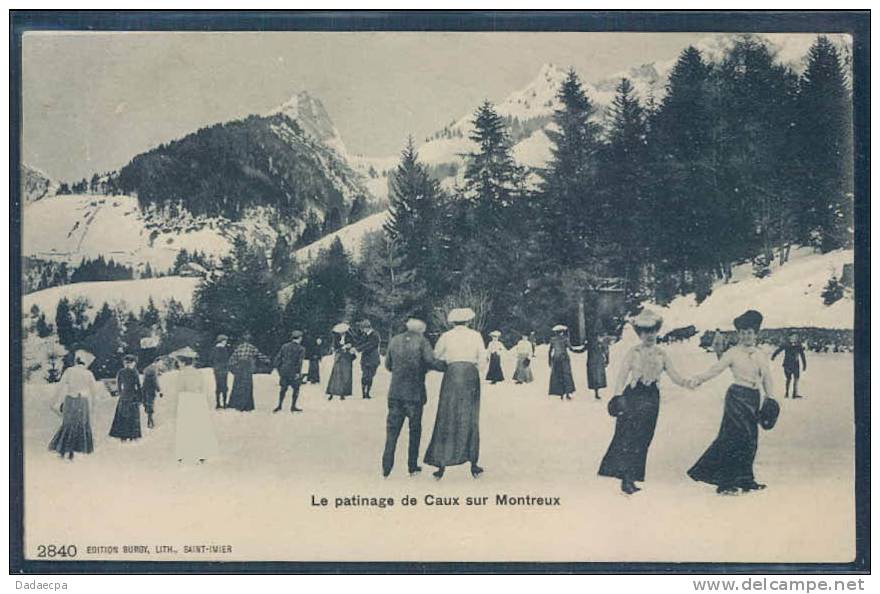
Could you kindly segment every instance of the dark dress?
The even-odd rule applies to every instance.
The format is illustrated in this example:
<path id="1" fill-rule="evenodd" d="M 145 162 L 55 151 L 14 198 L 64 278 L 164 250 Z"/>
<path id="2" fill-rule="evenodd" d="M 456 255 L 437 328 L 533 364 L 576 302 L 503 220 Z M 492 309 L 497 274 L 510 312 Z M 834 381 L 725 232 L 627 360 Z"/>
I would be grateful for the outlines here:
<path id="1" fill-rule="evenodd" d="M 155 366 L 151 364 L 144 369 L 144 376 L 142 390 L 144 409 L 146 413 L 151 414 L 154 412 L 154 402 L 157 395 L 160 390 L 158 382 L 158 373 Z"/>
<path id="2" fill-rule="evenodd" d="M 215 381 L 215 392 L 219 394 L 226 394 L 228 390 L 228 380 L 230 351 L 227 346 L 222 346 L 218 344 L 213 347 L 211 356 L 213 373 Z"/>
<path id="3" fill-rule="evenodd" d="M 260 355 L 259 351 L 252 345 L 248 343 L 241 343 L 235 350 L 230 358 L 230 368 L 234 376 L 232 389 L 227 407 L 242 411 L 251 411 L 255 409 L 253 390 L 253 376 L 256 366 L 256 360 Z"/>
<path id="4" fill-rule="evenodd" d="M 323 354 L 322 349 L 322 345 L 313 342 L 308 346 L 306 348 L 306 353 L 305 355 L 308 360 L 307 379 L 308 383 L 320 383 L 320 361 Z"/>
<path id="5" fill-rule="evenodd" d="M 430 443 L 426 451 L 424 460 L 426 464 L 438 467 L 452 466 L 468 462 L 476 465 L 479 455 L 479 444 L 480 381 L 478 368 L 475 364 L 466 362 L 453 362 L 448 364 L 441 385 L 436 418 Z"/>
<path id="6" fill-rule="evenodd" d="M 380 346 L 380 338 L 377 332 L 373 331 L 363 335 L 357 347 L 361 358 L 360 363 L 362 374 L 362 383 L 370 384 L 371 383 L 380 364 L 380 356 L 379 352 Z"/>
<path id="7" fill-rule="evenodd" d="M 347 341 L 337 341 L 334 363 L 325 393 L 331 396 L 348 396 L 352 395 L 352 363 L 356 356 L 350 349 L 345 349 L 344 345 L 351 345 Z"/>
<path id="8" fill-rule="evenodd" d="M 607 347 L 599 341 L 592 340 L 588 342 L 587 351 L 587 381 L 589 390 L 595 390 L 607 387 L 606 368 L 608 361 L 608 354 Z"/>
<path id="9" fill-rule="evenodd" d="M 568 352 L 570 348 L 570 343 L 568 338 L 563 336 L 555 336 L 550 340 L 549 357 L 549 363 L 551 370 L 550 379 L 549 394 L 560 396 L 573 393 L 575 391 L 575 387 L 572 375 L 570 359 Z"/>
<path id="10" fill-rule="evenodd" d="M 124 440 L 133 439 L 141 438 L 140 408 L 141 396 L 141 387 L 139 375 L 136 369 L 124 368 L 119 371 L 117 378 L 118 400 L 109 435 Z"/>
<path id="11" fill-rule="evenodd" d="M 735 487 L 748 484 L 754 481 L 753 465 L 758 445 L 758 412 L 760 404 L 760 395 L 758 390 L 734 384 L 729 387 L 725 399 L 724 413 L 718 435 L 705 452 L 687 474 L 694 480 L 724 487 Z"/>
<path id="12" fill-rule="evenodd" d="M 504 375 L 502 370 L 500 353 L 496 352 L 490 353 L 489 364 L 486 379 L 492 382 L 499 382 L 504 381 Z"/>
<path id="13" fill-rule="evenodd" d="M 622 395 L 625 402 L 624 408 L 625 412 L 617 417 L 614 435 L 598 471 L 598 475 L 644 482 L 647 453 L 655 432 L 659 409 L 659 390 L 655 382 L 649 385 L 639 382 L 633 387 L 627 386 Z"/>
<path id="14" fill-rule="evenodd" d="M 94 445 L 90 421 L 89 400 L 85 397 L 67 395 L 64 400 L 62 414 L 62 424 L 50 442 L 49 449 L 63 455 L 73 452 L 80 453 L 93 453 Z"/>

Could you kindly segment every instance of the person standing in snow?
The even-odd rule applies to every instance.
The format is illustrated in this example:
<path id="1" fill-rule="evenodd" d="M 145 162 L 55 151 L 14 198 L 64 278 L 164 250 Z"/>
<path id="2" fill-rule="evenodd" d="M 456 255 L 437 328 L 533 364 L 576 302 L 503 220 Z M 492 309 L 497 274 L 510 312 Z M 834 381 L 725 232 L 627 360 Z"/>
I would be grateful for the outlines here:
<path id="1" fill-rule="evenodd" d="M 323 341 L 320 337 L 316 337 L 307 345 L 305 356 L 308 360 L 308 368 L 306 382 L 313 384 L 320 384 L 320 362 L 323 356 Z"/>
<path id="2" fill-rule="evenodd" d="M 118 399 L 115 413 L 110 430 L 109 435 L 118 438 L 123 442 L 135 440 L 141 437 L 140 405 L 142 396 L 140 378 L 136 368 L 136 356 L 129 354 L 123 357 L 123 367 L 116 376 Z"/>
<path id="3" fill-rule="evenodd" d="M 534 356 L 534 346 L 527 335 L 523 335 L 521 339 L 514 348 L 517 359 L 516 368 L 513 377 L 515 384 L 531 383 L 533 380 L 533 374 L 531 368 L 531 361 Z"/>
<path id="4" fill-rule="evenodd" d="M 251 411 L 255 409 L 253 390 L 253 376 L 255 372 L 257 361 L 264 357 L 251 342 L 251 332 L 246 332 L 241 343 L 235 349 L 229 359 L 229 365 L 234 377 L 232 389 L 227 407 L 242 411 Z"/>
<path id="5" fill-rule="evenodd" d="M 75 453 L 91 454 L 95 448 L 91 426 L 91 413 L 95 400 L 105 392 L 88 368 L 95 358 L 92 354 L 83 350 L 78 350 L 70 356 L 74 364 L 62 373 L 56 389 L 57 399 L 53 408 L 62 418 L 61 425 L 49 443 L 49 450 L 57 452 L 61 456 L 72 460 Z"/>
<path id="6" fill-rule="evenodd" d="M 230 350 L 228 344 L 228 336 L 221 334 L 216 338 L 216 343 L 211 352 L 211 360 L 215 384 L 215 395 L 216 403 L 215 408 L 219 409 L 227 407 L 228 388 L 228 381 Z"/>
<path id="7" fill-rule="evenodd" d="M 433 476 L 439 480 L 444 476 L 446 467 L 469 462 L 472 476 L 476 478 L 485 471 L 478 464 L 480 446 L 479 423 L 481 385 L 480 380 L 479 363 L 485 359 L 485 347 L 480 333 L 468 327 L 467 323 L 474 319 L 475 314 L 471 308 L 459 308 L 449 311 L 448 320 L 454 327 L 442 334 L 435 345 L 434 357 L 446 363 L 446 368 L 441 385 L 435 422 L 431 439 L 424 458 L 426 464 L 437 467 Z"/>
<path id="8" fill-rule="evenodd" d="M 272 412 L 279 412 L 282 407 L 288 387 L 292 390 L 291 412 L 303 412 L 296 406 L 299 395 L 302 378 L 302 367 L 305 351 L 301 344 L 303 333 L 295 329 L 291 334 L 291 340 L 283 345 L 273 361 L 273 365 L 278 371 L 280 388 L 278 404 Z"/>
<path id="9" fill-rule="evenodd" d="M 177 357 L 182 369 L 173 379 L 173 388 L 177 395 L 177 414 L 175 444 L 175 456 L 180 463 L 192 462 L 203 463 L 208 460 L 217 458 L 219 447 L 210 413 L 208 400 L 210 396 L 201 373 L 193 367 L 197 352 L 190 348 L 179 351 Z"/>
<path id="10" fill-rule="evenodd" d="M 648 450 L 653 438 L 659 411 L 660 395 L 658 384 L 664 372 L 677 384 L 684 387 L 690 387 L 689 383 L 677 372 L 666 352 L 657 345 L 657 337 L 663 318 L 649 310 L 645 310 L 631 322 L 640 340 L 639 344 L 630 349 L 623 360 L 618 374 L 613 401 L 621 404 L 617 414 L 614 435 L 598 471 L 598 475 L 620 479 L 622 492 L 632 494 L 640 490 L 635 481 L 644 481 Z M 609 401 L 609 413 L 614 409 L 613 403 Z"/>
<path id="11" fill-rule="evenodd" d="M 803 397 L 798 393 L 798 387 L 801 370 L 801 364 L 805 373 L 807 366 L 804 348 L 797 335 L 793 333 L 788 337 L 787 341 L 778 347 L 771 356 L 771 360 L 775 360 L 780 353 L 784 353 L 783 362 L 783 369 L 786 381 L 785 388 L 785 398 L 789 398 L 789 390 L 793 381 L 792 399 L 795 399 Z"/>
<path id="12" fill-rule="evenodd" d="M 349 333 L 350 327 L 347 323 L 343 322 L 334 326 L 334 349 L 335 353 L 334 362 L 326 390 L 328 400 L 332 400 L 333 396 L 339 396 L 342 401 L 347 396 L 352 396 L 352 362 L 356 358 L 352 338 Z"/>
<path id="13" fill-rule="evenodd" d="M 569 339 L 567 326 L 559 324 L 553 327 L 554 336 L 550 340 L 548 355 L 551 371 L 550 378 L 549 395 L 559 395 L 562 400 L 571 400 L 571 394 L 576 390 L 572 375 L 569 351 L 576 352 L 583 352 L 583 347 L 572 347 Z"/>
<path id="14" fill-rule="evenodd" d="M 154 428 L 154 403 L 157 396 L 162 396 L 158 381 L 159 374 L 158 365 L 158 361 L 154 361 L 144 368 L 142 389 L 144 409 L 147 415 L 147 428 Z"/>
<path id="15" fill-rule="evenodd" d="M 501 364 L 501 355 L 507 351 L 500 339 L 502 333 L 497 330 L 490 333 L 491 339 L 486 348 L 489 358 L 489 362 L 486 380 L 493 384 L 504 381 L 504 376 Z"/>
<path id="16" fill-rule="evenodd" d="M 607 387 L 606 368 L 609 363 L 609 354 L 606 342 L 599 337 L 596 332 L 591 332 L 588 336 L 586 345 L 587 357 L 586 363 L 587 371 L 587 379 L 588 389 L 593 390 L 595 399 L 597 400 L 601 399 L 599 390 Z"/>
<path id="17" fill-rule="evenodd" d="M 760 389 L 763 388 L 766 398 L 772 398 L 773 387 L 768 358 L 757 348 L 757 340 L 763 318 L 756 310 L 748 310 L 734 320 L 738 341 L 735 346 L 727 350 L 721 359 L 704 373 L 694 376 L 691 382 L 694 387 L 717 376 L 729 368 L 733 376 L 733 382 L 726 392 L 723 417 L 717 437 L 687 473 L 693 480 L 715 485 L 717 493 L 724 495 L 736 494 L 739 489 L 745 492 L 763 489 L 767 486 L 756 482 L 753 467 L 758 445 L 759 412 L 762 406 Z"/>
<path id="18" fill-rule="evenodd" d="M 360 333 L 357 349 L 360 354 L 360 364 L 362 375 L 361 379 L 362 389 L 362 397 L 365 399 L 371 399 L 371 388 L 375 374 L 380 364 L 380 338 L 377 332 L 373 329 L 369 320 L 365 319 L 359 323 Z"/>

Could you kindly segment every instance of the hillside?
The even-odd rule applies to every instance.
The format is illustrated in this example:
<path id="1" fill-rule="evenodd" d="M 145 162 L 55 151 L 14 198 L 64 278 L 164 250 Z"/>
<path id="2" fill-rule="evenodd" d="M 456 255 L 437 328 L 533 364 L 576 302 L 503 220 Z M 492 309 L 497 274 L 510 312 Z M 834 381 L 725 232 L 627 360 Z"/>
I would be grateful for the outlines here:
<path id="1" fill-rule="evenodd" d="M 21 199 L 23 206 L 38 200 L 48 195 L 54 194 L 57 186 L 44 173 L 23 163 L 20 168 Z"/>

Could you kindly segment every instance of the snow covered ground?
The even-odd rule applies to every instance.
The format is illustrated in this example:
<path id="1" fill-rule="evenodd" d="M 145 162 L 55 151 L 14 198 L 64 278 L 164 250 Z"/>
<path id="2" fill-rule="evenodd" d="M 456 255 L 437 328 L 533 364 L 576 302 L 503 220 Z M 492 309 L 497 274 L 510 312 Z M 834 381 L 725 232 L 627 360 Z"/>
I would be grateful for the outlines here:
<path id="1" fill-rule="evenodd" d="M 386 222 L 389 215 L 389 211 L 383 211 L 372 215 L 346 226 L 335 232 L 331 233 L 312 243 L 296 251 L 295 256 L 300 263 L 305 263 L 315 258 L 321 250 L 329 249 L 336 238 L 340 239 L 347 252 L 355 259 L 359 258 L 362 240 L 366 234 L 380 230 Z"/>
<path id="2" fill-rule="evenodd" d="M 126 310 L 136 312 L 147 305 L 151 297 L 158 308 L 162 309 L 164 303 L 173 298 L 181 303 L 186 311 L 191 308 L 193 293 L 201 279 L 188 277 L 169 276 L 158 278 L 116 281 L 76 283 L 51 288 L 22 296 L 22 312 L 27 315 L 33 305 L 37 305 L 41 311 L 45 313 L 50 320 L 54 318 L 54 313 L 58 302 L 65 297 L 72 301 L 81 298 L 88 300 L 93 315 L 105 302 L 112 306 L 123 306 Z"/>
<path id="3" fill-rule="evenodd" d="M 482 384 L 480 463 L 487 472 L 475 481 L 463 466 L 450 468 L 442 482 L 434 481 L 427 466 L 418 477 L 405 474 L 406 429 L 398 445 L 395 470 L 388 480 L 380 478 L 380 460 L 384 438 L 388 373 L 380 369 L 371 400 L 326 401 L 322 387 L 306 386 L 300 401 L 305 413 L 270 413 L 276 401 L 276 376 L 256 375 L 256 412 L 212 411 L 222 450 L 220 457 L 200 466 L 180 466 L 173 457 L 176 399 L 171 392 L 157 402 L 157 427 L 131 446 L 107 438 L 115 400 L 100 400 L 93 416 L 96 452 L 67 463 L 46 450 L 59 419 L 49 410 L 48 386 L 26 386 L 24 414 L 26 552 L 31 558 L 40 543 L 76 543 L 82 560 L 102 557 L 84 553 L 88 545 L 172 545 L 180 554 L 117 555 L 114 560 L 433 560 L 680 561 L 803 562 L 852 560 L 854 552 L 852 355 L 843 354 L 808 355 L 809 367 L 802 382 L 803 400 L 783 400 L 779 424 L 761 435 L 755 474 L 770 487 L 761 493 L 724 498 L 710 487 L 692 482 L 684 473 L 716 435 L 728 378 L 719 378 L 690 393 L 663 380 L 661 410 L 643 491 L 631 497 L 620 494 L 617 482 L 595 474 L 614 429 L 605 409 L 609 390 L 600 403 L 585 393 L 585 358 L 575 354 L 572 364 L 578 391 L 573 402 L 547 396 L 548 372 L 545 358 L 535 362 L 536 383 L 524 386 Z M 691 342 L 670 347 L 671 356 L 685 375 L 703 370 L 715 360 Z M 495 494 L 561 497 L 560 507 L 495 507 Z M 435 416 L 440 374 L 430 373 L 421 454 L 429 441 Z M 386 509 L 358 507 L 334 509 L 335 497 L 394 497 L 395 505 Z M 445 497 L 489 497 L 487 507 L 440 507 L 424 505 L 428 494 Z M 184 544 L 231 544 L 232 554 L 182 554 Z M 312 507 L 312 495 L 329 499 L 328 508 Z M 420 500 L 413 508 L 399 504 L 405 494 Z M 322 378 L 329 377 L 331 358 L 323 360 Z M 512 374 L 512 360 L 504 361 L 504 372 Z M 774 380 L 781 385 L 781 371 L 774 366 Z M 608 371 L 612 378 L 619 356 Z"/>

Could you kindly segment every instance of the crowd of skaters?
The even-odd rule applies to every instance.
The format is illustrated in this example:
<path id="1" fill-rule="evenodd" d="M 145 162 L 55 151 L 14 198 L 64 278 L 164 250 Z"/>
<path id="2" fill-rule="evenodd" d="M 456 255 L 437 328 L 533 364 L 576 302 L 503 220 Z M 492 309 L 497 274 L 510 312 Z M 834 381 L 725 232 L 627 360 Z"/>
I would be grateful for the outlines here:
<path id="1" fill-rule="evenodd" d="M 644 478 L 647 454 L 654 435 L 660 403 L 660 381 L 663 376 L 690 390 L 728 370 L 734 379 L 726 393 L 723 419 L 717 437 L 687 473 L 693 480 L 712 484 L 721 495 L 764 489 L 752 474 L 759 427 L 772 428 L 779 412 L 769 371 L 769 358 L 756 347 L 763 317 L 752 309 L 733 320 L 738 342 L 719 353 L 717 362 L 703 373 L 684 379 L 657 340 L 663 318 L 647 309 L 630 321 L 640 342 L 624 356 L 607 410 L 615 419 L 615 432 L 597 474 L 618 479 L 623 493 L 637 493 Z M 387 400 L 386 441 L 381 460 L 383 477 L 392 473 L 396 445 L 404 423 L 408 423 L 409 437 L 407 460 L 409 474 L 419 473 L 422 413 L 428 398 L 425 379 L 430 370 L 442 373 L 435 423 L 422 461 L 436 468 L 432 476 L 440 480 L 449 467 L 467 464 L 474 478 L 485 472 L 479 464 L 481 365 L 487 363 L 486 381 L 494 385 L 505 380 L 501 356 L 507 352 L 498 331 L 491 332 L 488 343 L 471 326 L 476 314 L 469 308 L 455 308 L 448 313 L 449 330 L 441 334 L 433 348 L 425 336 L 426 323 L 413 317 L 406 321 L 406 330 L 390 339 L 384 363 L 391 376 Z M 301 412 L 298 402 L 302 382 L 320 383 L 319 363 L 324 353 L 318 338 L 308 347 L 303 346 L 303 333 L 296 329 L 271 361 L 254 346 L 248 333 L 231 349 L 228 336 L 219 335 L 211 352 L 216 408 L 254 411 L 253 376 L 260 362 L 271 362 L 279 377 L 278 413 L 291 391 L 290 412 Z M 172 379 L 178 402 L 175 450 L 180 460 L 206 461 L 217 454 L 218 448 L 205 396 L 209 389 L 205 377 L 194 368 L 197 353 L 189 347 L 173 353 L 181 372 Z M 100 390 L 89 369 L 93 356 L 79 349 L 59 382 L 56 408 L 63 421 L 49 448 L 72 460 L 74 453 L 91 453 L 93 445 L 89 411 Z M 373 380 L 380 363 L 380 339 L 368 320 L 362 320 L 355 333 L 346 322 L 333 327 L 333 367 L 325 389 L 328 400 L 353 396 L 353 360 L 361 358 L 361 397 L 370 400 Z M 572 345 L 565 325 L 556 325 L 549 343 L 549 394 L 568 402 L 575 391 L 569 352 L 587 352 L 587 384 L 597 399 L 607 383 L 608 339 L 591 334 L 581 345 Z M 141 438 L 139 406 L 143 405 L 152 428 L 155 398 L 160 396 L 157 362 L 146 367 L 142 382 L 133 355 L 127 355 L 117 378 L 118 399 L 109 435 L 125 442 Z M 535 355 L 534 334 L 522 336 L 511 350 L 516 360 L 513 382 L 520 384 L 535 381 L 530 367 Z M 789 348 L 779 348 L 772 358 L 785 351 L 786 380 L 807 361 L 793 336 Z M 233 377 L 231 391 L 227 383 L 230 372 Z"/>

